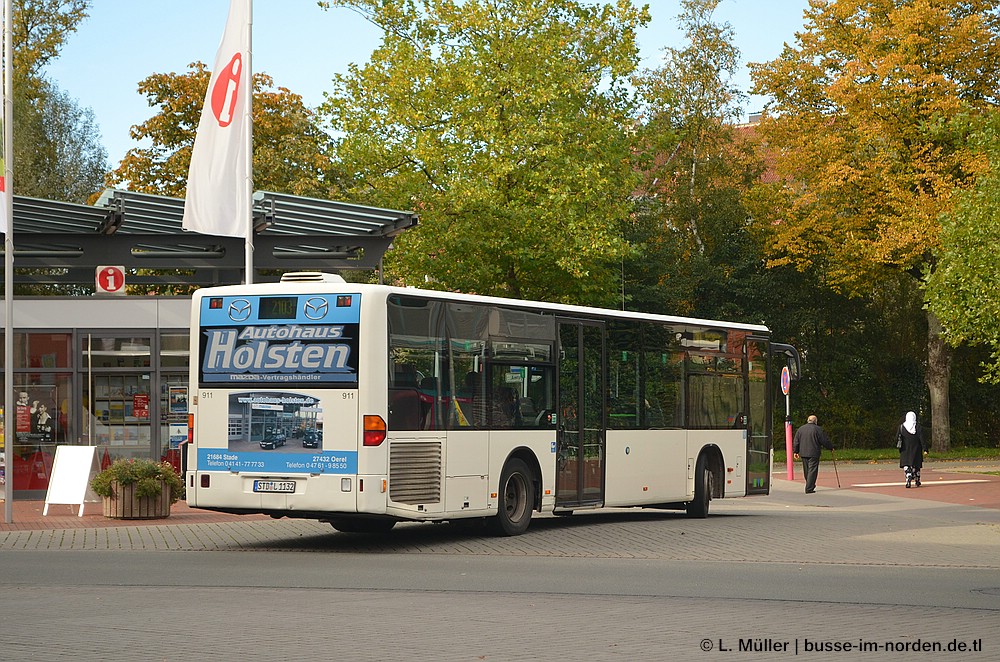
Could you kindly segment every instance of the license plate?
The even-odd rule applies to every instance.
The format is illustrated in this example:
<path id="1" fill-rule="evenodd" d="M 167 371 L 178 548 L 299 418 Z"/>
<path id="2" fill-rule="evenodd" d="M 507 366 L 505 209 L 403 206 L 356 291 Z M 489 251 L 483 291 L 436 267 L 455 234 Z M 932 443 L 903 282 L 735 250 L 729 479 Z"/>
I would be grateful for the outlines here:
<path id="1" fill-rule="evenodd" d="M 253 484 L 253 492 L 286 493 L 294 493 L 296 485 L 295 481 L 281 481 L 259 480 L 255 480 Z"/>

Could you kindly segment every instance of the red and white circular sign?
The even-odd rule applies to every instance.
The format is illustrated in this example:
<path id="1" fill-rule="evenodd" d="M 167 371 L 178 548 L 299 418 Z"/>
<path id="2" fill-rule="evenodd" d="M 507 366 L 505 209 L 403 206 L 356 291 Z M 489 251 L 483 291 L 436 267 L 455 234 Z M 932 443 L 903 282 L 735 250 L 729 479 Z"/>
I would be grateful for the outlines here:
<path id="1" fill-rule="evenodd" d="M 123 266 L 98 266 L 96 269 L 96 289 L 98 293 L 113 294 L 125 294 L 125 275 Z"/>
<path id="2" fill-rule="evenodd" d="M 240 89 L 240 79 L 243 70 L 241 52 L 236 52 L 229 63 L 216 79 L 211 92 L 211 105 L 212 111 L 220 127 L 227 128 L 235 118 Z"/>

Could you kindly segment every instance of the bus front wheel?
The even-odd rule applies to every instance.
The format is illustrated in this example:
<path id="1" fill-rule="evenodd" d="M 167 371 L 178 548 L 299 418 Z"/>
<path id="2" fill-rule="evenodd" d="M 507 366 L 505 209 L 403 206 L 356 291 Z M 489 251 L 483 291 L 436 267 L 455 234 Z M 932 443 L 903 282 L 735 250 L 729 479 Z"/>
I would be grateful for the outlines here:
<path id="1" fill-rule="evenodd" d="M 709 506 L 713 491 L 713 485 L 714 475 L 708 466 L 704 455 L 699 457 L 696 465 L 694 491 L 694 499 L 687 504 L 686 511 L 687 515 L 692 518 L 706 518 L 709 511 Z"/>
<path id="2" fill-rule="evenodd" d="M 498 535 L 511 536 L 520 535 L 526 531 L 530 522 L 534 500 L 533 490 L 534 486 L 530 470 L 522 460 L 514 458 L 508 461 L 504 468 L 500 479 L 498 497 L 498 513 L 490 522 L 492 531 Z"/>

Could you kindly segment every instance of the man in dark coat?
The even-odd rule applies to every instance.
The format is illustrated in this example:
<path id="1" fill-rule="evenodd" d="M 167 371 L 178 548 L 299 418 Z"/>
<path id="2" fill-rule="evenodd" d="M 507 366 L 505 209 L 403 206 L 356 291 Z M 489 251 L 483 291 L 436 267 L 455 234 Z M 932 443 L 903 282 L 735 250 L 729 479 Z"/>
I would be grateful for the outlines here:
<path id="1" fill-rule="evenodd" d="M 818 424 L 818 418 L 814 415 L 809 415 L 806 424 L 799 428 L 794 435 L 793 444 L 794 459 L 801 459 L 805 481 L 805 494 L 814 493 L 818 472 L 820 455 L 823 447 L 833 451 L 833 446 L 824 430 Z"/>

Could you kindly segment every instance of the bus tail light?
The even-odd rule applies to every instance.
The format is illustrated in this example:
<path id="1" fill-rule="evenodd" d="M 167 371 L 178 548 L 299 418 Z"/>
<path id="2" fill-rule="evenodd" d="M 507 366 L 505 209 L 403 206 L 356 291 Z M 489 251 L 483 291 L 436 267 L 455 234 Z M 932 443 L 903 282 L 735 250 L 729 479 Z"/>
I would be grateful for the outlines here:
<path id="1" fill-rule="evenodd" d="M 363 419 L 364 424 L 363 443 L 364 446 L 378 446 L 385 440 L 387 432 L 386 424 L 382 417 L 377 415 L 365 415 Z"/>
<path id="2" fill-rule="evenodd" d="M 187 439 L 188 443 L 193 443 L 194 437 L 194 414 L 189 412 L 188 417 L 188 432 Z"/>

